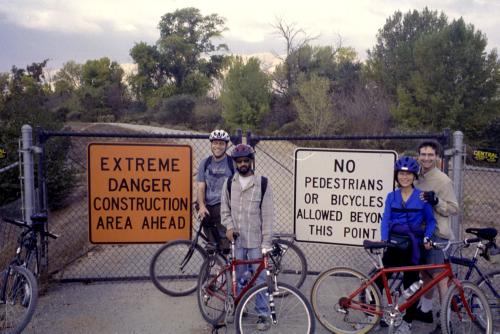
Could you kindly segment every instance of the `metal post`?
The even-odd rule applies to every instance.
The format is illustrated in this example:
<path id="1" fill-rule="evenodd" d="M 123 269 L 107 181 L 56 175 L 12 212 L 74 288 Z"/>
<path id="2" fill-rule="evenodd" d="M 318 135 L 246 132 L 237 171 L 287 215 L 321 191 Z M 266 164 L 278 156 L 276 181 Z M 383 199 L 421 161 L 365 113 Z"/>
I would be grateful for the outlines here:
<path id="1" fill-rule="evenodd" d="M 22 125 L 22 145 L 23 167 L 24 181 L 23 179 L 24 195 L 24 210 L 23 217 L 26 222 L 31 223 L 31 215 L 35 212 L 34 202 L 35 197 L 34 176 L 34 166 L 32 152 L 32 127 L 28 125 Z"/>
<path id="2" fill-rule="evenodd" d="M 43 136 L 42 129 L 39 127 L 35 129 L 36 139 L 36 144 L 39 148 L 38 155 L 38 162 L 37 167 L 38 165 L 37 174 L 38 178 L 37 182 L 38 194 L 38 202 L 37 204 L 38 212 L 47 212 L 47 193 L 45 175 L 45 168 L 44 170 L 45 162 L 45 137 Z"/>
<path id="3" fill-rule="evenodd" d="M 462 198 L 463 180 L 462 176 L 463 168 L 463 140 L 464 134 L 460 131 L 455 131 L 453 134 L 453 179 L 454 189 L 456 196 L 460 209 L 462 209 Z M 459 239 L 461 238 L 460 228 L 461 222 L 461 212 L 457 215 L 452 216 L 452 228 L 454 236 Z"/>

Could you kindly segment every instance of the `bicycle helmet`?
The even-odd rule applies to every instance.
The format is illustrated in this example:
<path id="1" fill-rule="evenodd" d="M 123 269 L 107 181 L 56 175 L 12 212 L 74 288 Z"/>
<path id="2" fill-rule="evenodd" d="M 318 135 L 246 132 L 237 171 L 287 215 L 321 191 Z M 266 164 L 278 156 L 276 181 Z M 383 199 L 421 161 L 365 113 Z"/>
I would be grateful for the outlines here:
<path id="1" fill-rule="evenodd" d="M 254 154 L 255 152 L 251 146 L 244 144 L 238 144 L 233 150 L 231 154 L 231 157 L 235 160 L 242 157 L 247 157 L 253 160 L 254 158 Z"/>
<path id="2" fill-rule="evenodd" d="M 414 159 L 412 158 L 407 156 L 403 156 L 398 159 L 395 164 L 395 172 L 401 171 L 405 171 L 413 173 L 413 174 L 418 175 L 419 170 L 419 166 L 418 162 Z"/>
<path id="3" fill-rule="evenodd" d="M 225 131 L 221 129 L 217 129 L 213 131 L 212 131 L 210 135 L 209 136 L 209 141 L 218 140 L 228 142 L 230 141 L 230 137 L 228 133 Z"/>

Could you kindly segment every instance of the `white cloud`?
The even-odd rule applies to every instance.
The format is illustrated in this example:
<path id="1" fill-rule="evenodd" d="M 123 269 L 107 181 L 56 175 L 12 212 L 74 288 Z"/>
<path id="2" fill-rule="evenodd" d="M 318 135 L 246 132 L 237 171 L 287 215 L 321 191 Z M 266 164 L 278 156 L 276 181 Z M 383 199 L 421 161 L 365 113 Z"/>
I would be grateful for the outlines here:
<path id="1" fill-rule="evenodd" d="M 375 45 L 377 30 L 383 27 L 387 18 L 397 10 L 405 12 L 412 9 L 421 10 L 427 6 L 433 10 L 444 11 L 452 19 L 463 16 L 465 21 L 472 24 L 488 36 L 489 49 L 500 46 L 500 33 L 497 19 L 500 15 L 500 1 L 492 0 L 354 0 L 311 0 L 303 1 L 277 0 L 160 0 L 0 0 L 0 22 L 37 30 L 58 33 L 89 35 L 102 38 L 112 32 L 130 34 L 135 41 L 155 41 L 159 35 L 157 27 L 162 15 L 180 8 L 193 7 L 200 9 L 203 15 L 215 13 L 226 18 L 226 23 L 229 30 L 224 33 L 225 38 L 241 46 L 246 45 L 256 48 L 258 45 L 269 48 L 249 52 L 282 52 L 282 41 L 273 34 L 274 30 L 271 25 L 276 22 L 276 18 L 281 18 L 288 23 L 296 23 L 297 27 L 302 28 L 310 35 L 321 35 L 317 43 L 334 45 L 340 36 L 344 45 L 355 47 L 362 59 L 366 50 Z M 237 47 L 234 43 L 230 48 Z"/>

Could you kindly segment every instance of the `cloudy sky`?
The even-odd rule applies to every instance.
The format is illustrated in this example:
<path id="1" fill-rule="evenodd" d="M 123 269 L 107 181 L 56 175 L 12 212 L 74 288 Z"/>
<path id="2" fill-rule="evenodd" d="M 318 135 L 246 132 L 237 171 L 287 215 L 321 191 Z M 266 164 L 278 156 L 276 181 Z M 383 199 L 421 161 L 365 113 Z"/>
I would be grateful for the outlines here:
<path id="1" fill-rule="evenodd" d="M 224 33 L 224 40 L 232 52 L 241 54 L 268 53 L 283 54 L 283 44 L 273 32 L 272 24 L 279 18 L 288 23 L 294 23 L 312 35 L 320 35 L 316 43 L 320 45 L 335 45 L 340 35 L 343 45 L 355 47 L 361 59 L 366 58 L 366 50 L 372 48 L 376 41 L 376 33 L 396 10 L 406 12 L 411 9 L 421 10 L 426 6 L 433 10 L 443 11 L 450 20 L 462 16 L 466 22 L 485 33 L 488 39 L 488 49 L 497 48 L 500 44 L 500 0 L 318 0 L 183 0 L 0 0 L 0 72 L 8 71 L 14 65 L 20 67 L 49 58 L 48 69 L 56 69 L 69 60 L 81 62 L 106 56 L 121 63 L 130 63 L 129 51 L 136 42 L 144 41 L 151 44 L 159 38 L 157 26 L 162 15 L 185 7 L 196 7 L 205 15 L 215 13 L 225 18 L 228 31 Z"/>

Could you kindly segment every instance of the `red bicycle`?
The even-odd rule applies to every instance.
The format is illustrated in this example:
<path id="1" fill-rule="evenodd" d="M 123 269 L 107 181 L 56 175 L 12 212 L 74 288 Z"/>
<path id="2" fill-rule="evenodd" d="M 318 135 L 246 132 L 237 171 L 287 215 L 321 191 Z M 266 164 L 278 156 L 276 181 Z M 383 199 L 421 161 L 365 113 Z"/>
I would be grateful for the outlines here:
<path id="1" fill-rule="evenodd" d="M 449 284 L 449 289 L 443 300 L 441 311 L 441 326 L 444 333 L 472 333 L 478 329 L 483 333 L 492 333 L 492 316 L 488 301 L 483 292 L 474 284 L 470 282 L 461 282 L 454 275 L 447 254 L 449 247 L 455 244 L 461 244 L 465 241 L 441 243 L 433 243 L 434 247 L 442 250 L 445 255 L 445 264 L 407 266 L 386 268 L 382 264 L 382 250 L 389 246 L 386 242 L 376 242 L 365 240 L 363 246 L 374 262 L 378 269 L 372 276 L 368 277 L 362 273 L 351 268 L 339 267 L 330 269 L 322 273 L 316 280 L 312 288 L 311 297 L 312 306 L 316 316 L 322 325 L 334 333 L 352 334 L 357 333 L 365 333 L 372 329 L 382 317 L 389 326 L 389 333 L 393 333 L 396 327 L 401 324 L 404 312 L 428 291 L 434 287 L 442 280 L 447 279 Z M 388 279 L 388 274 L 402 272 L 432 270 L 440 270 L 438 274 L 429 282 L 422 286 L 408 298 L 404 298 L 398 290 L 390 291 Z M 378 279 L 382 279 L 386 300 L 383 304 L 378 287 L 375 283 Z"/>
<path id="2" fill-rule="evenodd" d="M 231 253 L 228 260 L 214 253 L 205 260 L 200 271 L 197 296 L 199 308 L 203 317 L 216 328 L 224 325 L 234 320 L 237 333 L 246 333 L 264 330 L 268 333 L 314 333 L 315 327 L 315 320 L 311 306 L 304 295 L 295 287 L 285 283 L 278 282 L 277 277 L 280 269 L 281 248 L 275 244 L 271 250 L 264 253 L 262 258 L 254 260 L 239 260 L 235 258 L 235 246 L 233 241 L 231 245 Z M 237 286 L 236 267 L 241 266 L 247 267 L 258 263 L 258 267 L 239 292 Z M 266 274 L 266 283 L 255 285 L 258 277 L 264 270 Z"/>

